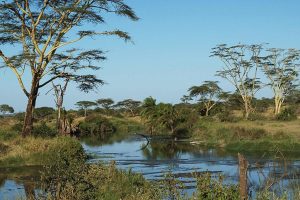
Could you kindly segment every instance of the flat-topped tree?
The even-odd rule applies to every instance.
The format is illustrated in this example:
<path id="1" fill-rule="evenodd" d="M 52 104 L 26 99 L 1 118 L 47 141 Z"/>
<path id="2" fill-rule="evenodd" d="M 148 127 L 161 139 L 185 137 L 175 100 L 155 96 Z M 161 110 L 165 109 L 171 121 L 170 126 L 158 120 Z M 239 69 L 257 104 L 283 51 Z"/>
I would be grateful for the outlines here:
<path id="1" fill-rule="evenodd" d="M 52 0 L 9 0 L 0 2 L 0 45 L 15 45 L 15 52 L 20 52 L 10 57 L 0 46 L 0 56 L 4 62 L 5 66 L 11 69 L 16 76 L 19 84 L 28 99 L 22 135 L 26 136 L 31 133 L 33 125 L 33 111 L 35 107 L 39 89 L 45 86 L 52 81 L 69 75 L 61 70 L 61 64 L 66 63 L 69 59 L 74 60 L 77 56 L 86 58 L 100 52 L 78 50 L 76 53 L 71 51 L 66 51 L 67 47 L 85 38 L 103 35 L 116 35 L 128 41 L 130 38 L 127 33 L 118 30 L 97 32 L 87 28 L 86 24 L 93 24 L 93 26 L 105 23 L 103 15 L 109 13 L 127 17 L 132 20 L 138 19 L 132 9 L 121 0 L 66 0 L 62 1 Z M 31 80 L 30 85 L 26 86 L 24 80 L 26 75 L 25 71 L 29 71 L 31 75 Z M 88 65 L 84 65 L 81 69 L 94 67 Z M 85 79 L 93 80 L 89 74 Z M 77 70 L 74 74 L 81 74 Z M 76 77 L 79 82 L 82 78 Z"/>
<path id="2" fill-rule="evenodd" d="M 243 102 L 244 110 L 244 115 L 246 119 L 253 110 L 252 101 L 256 93 L 260 88 L 260 82 L 257 76 L 259 64 L 257 58 L 260 54 L 262 49 L 262 45 L 248 45 L 240 44 L 233 46 L 228 46 L 225 44 L 221 44 L 212 49 L 212 56 L 217 57 L 222 61 L 223 65 L 223 70 L 218 71 L 216 75 L 221 77 L 229 81 L 233 85 L 240 96 Z"/>
<path id="3" fill-rule="evenodd" d="M 14 108 L 6 104 L 2 104 L 1 106 L 0 104 L 0 112 L 4 115 L 10 113 L 12 113 L 10 114 L 14 113 Z"/>
<path id="4" fill-rule="evenodd" d="M 119 107 L 125 109 L 126 112 L 129 112 L 132 117 L 136 116 L 138 107 L 141 106 L 142 102 L 141 101 L 137 101 L 132 99 L 126 99 L 124 100 L 119 102 L 114 106 Z"/>
<path id="5" fill-rule="evenodd" d="M 206 116 L 207 116 L 209 115 L 209 111 L 213 108 L 222 97 L 221 95 L 222 93 L 222 89 L 218 86 L 217 81 L 205 81 L 202 85 L 198 86 L 193 86 L 188 90 L 190 94 L 189 95 L 198 99 L 198 101 L 204 104 L 206 112 Z"/>
<path id="6" fill-rule="evenodd" d="M 88 109 L 97 105 L 97 103 L 89 101 L 80 101 L 75 104 L 75 105 L 81 109 L 85 110 L 84 111 L 84 115 L 86 118 L 87 114 L 87 109 Z"/>
<path id="7" fill-rule="evenodd" d="M 107 114 L 109 110 L 112 106 L 114 103 L 114 101 L 110 98 L 101 98 L 103 99 L 98 99 L 96 102 L 97 104 L 105 109 L 106 113 Z"/>

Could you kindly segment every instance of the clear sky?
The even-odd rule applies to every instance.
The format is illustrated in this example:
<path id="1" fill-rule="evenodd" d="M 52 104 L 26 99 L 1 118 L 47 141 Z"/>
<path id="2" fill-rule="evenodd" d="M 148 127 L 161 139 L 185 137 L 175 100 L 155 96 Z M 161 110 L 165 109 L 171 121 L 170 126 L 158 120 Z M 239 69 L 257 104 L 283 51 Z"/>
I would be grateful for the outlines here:
<path id="1" fill-rule="evenodd" d="M 101 30 L 119 28 L 130 33 L 135 44 L 127 43 L 114 38 L 101 38 L 94 40 L 85 40 L 77 45 L 83 48 L 99 48 L 106 51 L 107 60 L 99 64 L 103 68 L 97 72 L 98 77 L 103 79 L 107 84 L 101 87 L 98 92 L 87 94 L 79 92 L 74 86 L 70 87 L 65 98 L 65 107 L 74 109 L 74 104 L 80 100 L 93 100 L 110 97 L 117 101 L 127 98 L 142 100 L 151 95 L 159 101 L 175 103 L 184 95 L 189 87 L 200 84 L 206 80 L 221 80 L 214 76 L 216 71 L 220 69 L 221 63 L 215 58 L 209 58 L 211 48 L 221 43 L 232 45 L 239 43 L 270 43 L 269 47 L 292 48 L 300 48 L 300 0 L 294 0 L 225 0 L 127 0 L 127 2 L 141 19 L 135 23 L 123 18 L 110 16 L 106 19 L 107 25 L 97 27 Z M 17 80 L 8 69 L 2 70 L 0 72 L 0 104 L 6 103 L 12 105 L 17 112 L 25 109 L 26 98 L 17 84 Z M 52 94 L 45 95 L 46 91 L 40 91 L 37 106 L 55 106 Z M 227 91 L 233 88 L 223 79 L 220 86 Z M 14 47 L 0 47 L 5 52 L 13 53 Z"/>

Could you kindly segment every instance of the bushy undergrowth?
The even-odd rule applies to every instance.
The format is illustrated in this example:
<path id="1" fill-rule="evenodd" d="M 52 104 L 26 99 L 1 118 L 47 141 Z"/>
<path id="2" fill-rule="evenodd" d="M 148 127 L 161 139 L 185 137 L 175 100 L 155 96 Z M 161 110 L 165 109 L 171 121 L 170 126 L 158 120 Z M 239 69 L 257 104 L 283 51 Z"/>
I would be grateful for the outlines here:
<path id="1" fill-rule="evenodd" d="M 113 162 L 109 167 L 101 164 L 86 164 L 86 158 L 87 158 L 81 145 L 76 141 L 69 142 L 65 140 L 66 144 L 60 146 L 52 152 L 48 158 L 49 165 L 45 165 L 45 171 L 42 175 L 42 182 L 48 199 L 58 199 L 87 200 L 92 199 L 115 200 L 122 199 L 126 200 L 143 199 L 147 200 L 154 199 L 160 199 L 160 194 L 155 186 L 150 185 L 141 175 L 123 171 L 117 170 Z"/>
<path id="2" fill-rule="evenodd" d="M 290 107 L 286 107 L 288 108 L 285 108 L 276 116 L 277 120 L 284 121 L 289 121 L 297 119 L 297 117 L 296 108 Z"/>
<path id="3" fill-rule="evenodd" d="M 36 137 L 53 137 L 57 135 L 57 130 L 49 126 L 44 122 L 42 122 L 42 123 L 35 126 L 34 127 L 32 133 L 33 136 Z"/>
<path id="4" fill-rule="evenodd" d="M 115 128 L 109 120 L 100 116 L 88 116 L 84 121 L 79 124 L 80 136 L 97 136 L 101 138 L 105 138 L 106 137 L 110 134 L 114 132 L 115 132 Z"/>

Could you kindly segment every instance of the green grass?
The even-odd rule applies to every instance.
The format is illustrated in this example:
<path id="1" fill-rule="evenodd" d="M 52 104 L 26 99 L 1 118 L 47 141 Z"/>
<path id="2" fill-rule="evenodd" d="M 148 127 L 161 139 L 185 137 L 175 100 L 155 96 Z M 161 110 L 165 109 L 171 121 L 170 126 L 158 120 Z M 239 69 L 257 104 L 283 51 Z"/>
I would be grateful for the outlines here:
<path id="1" fill-rule="evenodd" d="M 202 119 L 196 124 L 194 132 L 192 136 L 192 140 L 201 142 L 202 145 L 213 147 L 221 147 L 232 152 L 261 152 L 272 153 L 280 151 L 281 152 L 285 152 L 293 154 L 300 153 L 300 132 L 295 130 L 300 130 L 300 121 L 298 120 L 290 122 L 267 121 L 255 121 L 257 122 L 242 121 L 233 123 L 225 122 L 219 122 L 212 119 Z"/>

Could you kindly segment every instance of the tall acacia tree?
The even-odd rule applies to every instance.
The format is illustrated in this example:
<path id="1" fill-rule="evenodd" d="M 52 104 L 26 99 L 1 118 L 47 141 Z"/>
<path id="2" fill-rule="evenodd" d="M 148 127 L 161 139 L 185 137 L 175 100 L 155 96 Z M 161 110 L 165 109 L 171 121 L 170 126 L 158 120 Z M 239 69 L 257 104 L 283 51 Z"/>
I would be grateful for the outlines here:
<path id="1" fill-rule="evenodd" d="M 221 97 L 222 89 L 218 86 L 217 81 L 205 81 L 202 85 L 198 86 L 193 86 L 188 90 L 190 94 L 188 94 L 192 97 L 199 97 L 198 101 L 203 103 L 205 107 L 207 117 L 209 115 L 209 111 L 215 106 Z"/>
<path id="2" fill-rule="evenodd" d="M 291 94 L 296 87 L 295 81 L 296 81 L 300 67 L 300 51 L 295 49 L 287 49 L 289 50 L 275 48 L 267 49 L 268 55 L 263 57 L 259 57 L 258 59 L 262 67 L 262 69 L 269 81 L 268 84 L 271 88 L 273 92 L 274 96 L 274 102 L 275 106 L 274 113 L 276 115 L 280 113 L 282 105 L 284 102 L 286 97 Z"/>
<path id="3" fill-rule="evenodd" d="M 241 97 L 243 101 L 244 107 L 244 115 L 247 120 L 249 114 L 253 111 L 252 102 L 256 92 L 260 89 L 260 82 L 257 76 L 258 74 L 258 69 L 259 65 L 257 57 L 259 57 L 262 49 L 262 45 L 245 45 L 241 44 L 233 46 L 228 46 L 225 44 L 220 45 L 212 49 L 212 56 L 217 57 L 223 62 L 223 69 L 217 72 L 217 76 L 227 79 L 236 89 L 236 90 Z"/>
<path id="4" fill-rule="evenodd" d="M 67 74 L 59 72 L 60 64 L 56 59 L 59 54 L 69 46 L 87 37 L 93 37 L 97 35 L 116 35 L 128 41 L 130 38 L 127 33 L 118 30 L 98 32 L 89 29 L 83 25 L 91 23 L 95 25 L 105 23 L 103 15 L 106 13 L 113 13 L 121 16 L 125 16 L 132 20 L 138 19 L 133 10 L 121 0 L 65 0 L 61 1 L 55 0 L 9 0 L 0 2 L 0 45 L 15 45 L 16 51 L 20 50 L 20 53 L 12 56 L 8 56 L 7 52 L 3 52 L 3 46 L 0 47 L 0 56 L 3 60 L 6 67 L 10 68 L 16 76 L 19 84 L 28 99 L 22 134 L 24 137 L 31 133 L 33 126 L 33 113 L 40 88 L 45 86 L 52 81 L 58 78 L 64 77 Z M 27 89 L 23 80 L 27 70 L 31 73 L 31 82 Z M 90 55 L 94 51 L 81 51 L 76 55 Z M 59 59 L 66 61 L 70 59 L 70 55 Z"/>

